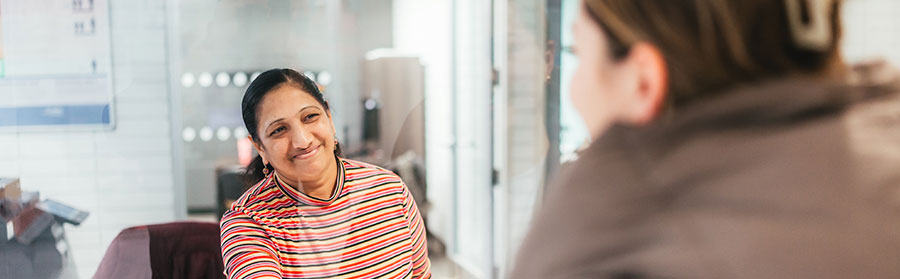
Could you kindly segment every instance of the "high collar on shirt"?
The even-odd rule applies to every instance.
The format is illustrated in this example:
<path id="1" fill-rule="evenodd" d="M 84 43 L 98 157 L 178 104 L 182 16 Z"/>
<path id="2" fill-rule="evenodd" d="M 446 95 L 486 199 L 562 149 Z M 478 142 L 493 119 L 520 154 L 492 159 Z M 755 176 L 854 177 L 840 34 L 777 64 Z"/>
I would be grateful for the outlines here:
<path id="1" fill-rule="evenodd" d="M 286 195 L 301 204 L 316 206 L 326 206 L 331 204 L 339 198 L 343 190 L 345 175 L 345 163 L 343 159 L 339 157 L 336 157 L 338 168 L 338 176 L 336 180 L 334 189 L 330 198 L 328 199 L 321 199 L 311 196 L 284 182 L 278 175 L 273 172 L 273 176 L 275 177 L 274 182 L 279 189 Z"/>

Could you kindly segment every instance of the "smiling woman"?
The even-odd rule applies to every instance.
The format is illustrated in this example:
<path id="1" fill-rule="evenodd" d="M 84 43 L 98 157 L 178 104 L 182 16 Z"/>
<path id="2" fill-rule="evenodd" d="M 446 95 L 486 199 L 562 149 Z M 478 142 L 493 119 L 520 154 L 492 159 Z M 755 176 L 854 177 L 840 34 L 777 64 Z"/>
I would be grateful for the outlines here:
<path id="1" fill-rule="evenodd" d="M 263 73 L 251 83 L 243 98 L 242 115 L 250 137 L 259 155 L 247 169 L 246 180 L 254 183 L 222 218 L 221 225 L 222 251 L 228 278 L 386 277 L 391 278 L 430 278 L 430 263 L 427 256 L 425 228 L 415 202 L 406 186 L 397 175 L 377 166 L 342 158 L 328 104 L 312 80 L 291 69 L 274 69 Z"/>

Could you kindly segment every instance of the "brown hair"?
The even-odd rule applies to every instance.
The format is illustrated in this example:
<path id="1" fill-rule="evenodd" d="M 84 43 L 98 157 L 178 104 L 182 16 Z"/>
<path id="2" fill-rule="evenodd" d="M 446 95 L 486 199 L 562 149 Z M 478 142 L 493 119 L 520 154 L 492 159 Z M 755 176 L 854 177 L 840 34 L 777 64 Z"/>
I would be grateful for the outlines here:
<path id="1" fill-rule="evenodd" d="M 810 1 L 828 1 L 830 14 L 824 16 L 830 21 L 830 40 L 824 47 L 812 48 L 797 43 L 788 18 L 789 14 L 786 2 L 795 0 L 584 0 L 584 8 L 606 33 L 613 57 L 620 59 L 627 55 L 631 46 L 644 41 L 658 48 L 666 60 L 669 76 L 667 103 L 675 107 L 712 95 L 730 87 L 786 75 L 805 75 L 822 76 L 840 72 L 843 66 L 839 51 L 841 27 L 840 16 L 840 0 L 799 0 L 803 23 L 810 24 Z"/>

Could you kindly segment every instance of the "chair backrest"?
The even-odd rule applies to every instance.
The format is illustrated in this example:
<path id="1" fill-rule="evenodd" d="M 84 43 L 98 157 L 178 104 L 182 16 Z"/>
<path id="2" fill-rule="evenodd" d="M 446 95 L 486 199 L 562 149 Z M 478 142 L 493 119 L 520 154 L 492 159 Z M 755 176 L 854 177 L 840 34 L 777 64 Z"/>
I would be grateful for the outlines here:
<path id="1" fill-rule="evenodd" d="M 149 241 L 149 233 L 146 226 L 139 226 L 126 229 L 119 233 L 116 237 L 110 244 L 93 278 L 100 279 L 124 278 L 147 279 L 152 278 L 152 272 L 150 264 Z"/>
<path id="2" fill-rule="evenodd" d="M 224 269 L 219 242 L 219 229 L 217 223 L 191 222 L 175 222 L 170 223 L 133 227 L 122 231 L 111 243 L 94 277 L 98 279 L 113 278 L 224 278 Z"/>
<path id="3" fill-rule="evenodd" d="M 153 278 L 169 278 L 173 279 L 188 278 L 224 278 L 224 267 L 220 245 L 219 225 L 215 223 L 199 222 L 176 222 L 149 226 L 151 268 L 153 272 Z"/>

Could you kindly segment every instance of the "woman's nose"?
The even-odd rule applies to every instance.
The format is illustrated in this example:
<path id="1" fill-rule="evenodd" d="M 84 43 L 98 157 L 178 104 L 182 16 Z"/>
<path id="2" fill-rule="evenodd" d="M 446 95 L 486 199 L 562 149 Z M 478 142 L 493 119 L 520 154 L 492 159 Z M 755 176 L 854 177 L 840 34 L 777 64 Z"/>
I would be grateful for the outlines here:
<path id="1" fill-rule="evenodd" d="M 292 137 L 292 144 L 294 148 L 307 148 L 313 140 L 313 137 L 309 130 L 302 127 L 295 128 Z"/>

